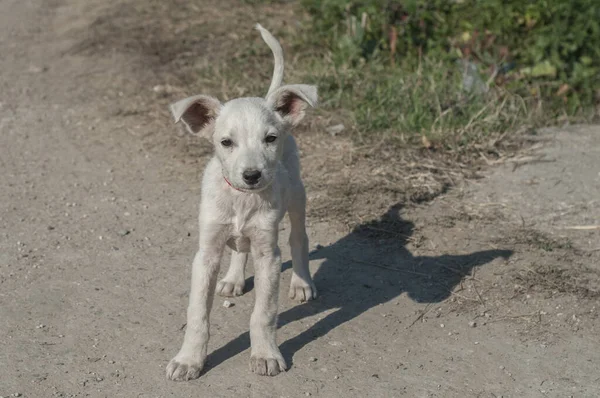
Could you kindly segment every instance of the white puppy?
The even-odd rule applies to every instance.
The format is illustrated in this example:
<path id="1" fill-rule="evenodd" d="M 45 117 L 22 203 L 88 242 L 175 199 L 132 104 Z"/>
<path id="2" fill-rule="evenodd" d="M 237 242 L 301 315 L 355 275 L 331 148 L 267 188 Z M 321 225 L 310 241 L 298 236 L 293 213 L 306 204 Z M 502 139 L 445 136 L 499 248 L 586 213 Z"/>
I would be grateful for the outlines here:
<path id="1" fill-rule="evenodd" d="M 308 268 L 308 240 L 305 228 L 305 191 L 301 180 L 297 147 L 289 131 L 303 118 L 306 105 L 315 106 L 317 101 L 317 87 L 306 85 L 281 85 L 283 77 L 283 53 L 280 44 L 265 28 L 256 26 L 273 53 L 275 62 L 273 78 L 266 98 L 238 98 L 222 104 L 215 98 L 199 95 L 182 100 L 172 105 L 171 110 L 176 122 L 182 121 L 191 133 L 211 137 L 216 151 L 205 170 L 202 185 L 199 221 L 200 230 L 199 249 L 193 261 L 191 288 L 187 313 L 187 327 L 182 348 L 166 367 L 167 378 L 174 380 L 188 380 L 198 378 L 206 360 L 209 335 L 209 317 L 215 291 L 225 296 L 243 294 L 245 279 L 244 270 L 249 252 L 253 256 L 255 271 L 255 304 L 250 323 L 251 354 L 250 365 L 252 372 L 262 375 L 276 375 L 287 368 L 277 344 L 276 336 L 281 254 L 278 245 L 278 225 L 288 211 L 291 224 L 290 242 L 293 267 L 289 297 L 302 301 L 314 299 L 317 293 Z M 217 284 L 217 277 L 223 252 L 226 245 L 233 249 L 230 267 L 224 279 Z"/>

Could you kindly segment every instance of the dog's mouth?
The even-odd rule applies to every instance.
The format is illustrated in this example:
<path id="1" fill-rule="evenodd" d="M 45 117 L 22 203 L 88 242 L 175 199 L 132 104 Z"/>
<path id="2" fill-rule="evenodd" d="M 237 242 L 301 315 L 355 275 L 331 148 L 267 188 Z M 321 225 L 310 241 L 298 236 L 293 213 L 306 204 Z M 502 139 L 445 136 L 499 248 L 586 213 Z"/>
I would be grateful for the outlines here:
<path id="1" fill-rule="evenodd" d="M 263 182 L 262 181 L 257 184 L 253 185 L 247 185 L 241 189 L 245 190 L 243 191 L 254 192 L 258 192 L 262 191 L 266 189 L 271 185 L 272 181 L 269 181 Z"/>
<path id="2" fill-rule="evenodd" d="M 244 184 L 240 186 L 231 182 L 225 177 L 223 177 L 226 183 L 232 188 L 238 191 L 242 192 L 253 193 L 257 193 L 262 191 L 268 188 L 272 184 L 272 180 L 266 181 L 267 182 L 260 181 L 259 183 L 252 185 L 248 184 Z"/>

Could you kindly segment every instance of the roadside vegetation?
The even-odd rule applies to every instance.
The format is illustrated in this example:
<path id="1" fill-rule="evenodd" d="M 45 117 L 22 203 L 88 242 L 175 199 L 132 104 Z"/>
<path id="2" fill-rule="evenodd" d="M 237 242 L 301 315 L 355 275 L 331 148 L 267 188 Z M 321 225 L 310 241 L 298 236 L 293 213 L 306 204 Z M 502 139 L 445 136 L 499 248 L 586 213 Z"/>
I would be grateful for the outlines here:
<path id="1" fill-rule="evenodd" d="M 348 126 L 358 142 L 384 141 L 402 145 L 413 144 L 457 152 L 486 148 L 491 151 L 504 139 L 534 127 L 594 120 L 600 95 L 600 3 L 592 0 L 561 1 L 441 0 L 301 0 L 302 6 L 310 16 L 296 49 L 310 51 L 309 77 L 320 86 L 325 108 L 333 111 L 342 110 L 352 123 Z"/>

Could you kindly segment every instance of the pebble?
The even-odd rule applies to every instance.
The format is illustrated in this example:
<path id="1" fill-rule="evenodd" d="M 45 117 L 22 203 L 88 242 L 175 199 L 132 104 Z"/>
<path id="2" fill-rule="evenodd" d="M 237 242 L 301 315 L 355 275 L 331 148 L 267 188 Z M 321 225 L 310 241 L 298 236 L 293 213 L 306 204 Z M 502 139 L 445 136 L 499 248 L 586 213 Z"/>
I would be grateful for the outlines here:
<path id="1" fill-rule="evenodd" d="M 234 307 L 234 303 L 231 302 L 227 300 L 226 299 L 223 303 L 223 307 L 228 308 L 232 307 L 233 305 Z"/>
<path id="2" fill-rule="evenodd" d="M 46 67 L 42 67 L 34 65 L 31 65 L 28 70 L 28 72 L 34 74 L 38 74 L 43 72 L 46 71 Z"/>
<path id="3" fill-rule="evenodd" d="M 338 124 L 336 125 L 330 126 L 326 128 L 326 131 L 333 137 L 337 136 L 340 133 L 345 129 L 345 126 L 342 124 Z"/>
<path id="4" fill-rule="evenodd" d="M 315 357 L 310 357 L 309 360 L 311 362 L 316 362 L 317 360 L 317 358 Z"/>
<path id="5" fill-rule="evenodd" d="M 440 324 L 440 327 L 443 328 L 445 327 L 445 324 Z"/>
<path id="6" fill-rule="evenodd" d="M 177 92 L 177 88 L 167 84 L 164 85 L 155 85 L 152 90 L 156 93 L 161 94 L 170 94 L 176 92 Z"/>
<path id="7" fill-rule="evenodd" d="M 471 321 L 470 323 L 469 321 L 469 326 L 473 328 L 477 326 L 477 323 L 475 321 Z"/>

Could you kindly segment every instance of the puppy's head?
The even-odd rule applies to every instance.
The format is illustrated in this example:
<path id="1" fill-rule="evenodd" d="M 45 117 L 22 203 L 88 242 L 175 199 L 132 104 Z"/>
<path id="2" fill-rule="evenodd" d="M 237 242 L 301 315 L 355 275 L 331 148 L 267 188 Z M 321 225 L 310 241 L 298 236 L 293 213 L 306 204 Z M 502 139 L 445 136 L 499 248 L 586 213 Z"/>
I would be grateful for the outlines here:
<path id="1" fill-rule="evenodd" d="M 176 122 L 182 121 L 190 133 L 211 139 L 215 147 L 216 155 L 222 166 L 223 177 L 235 188 L 246 191 L 261 191 L 271 184 L 275 176 L 278 163 L 281 159 L 283 146 L 286 136 L 292 128 L 302 120 L 307 106 L 315 106 L 317 101 L 317 87 L 306 85 L 286 85 L 278 88 L 268 94 L 266 98 L 241 98 L 232 100 L 224 104 L 212 97 L 201 95 L 189 97 L 170 106 Z"/>

